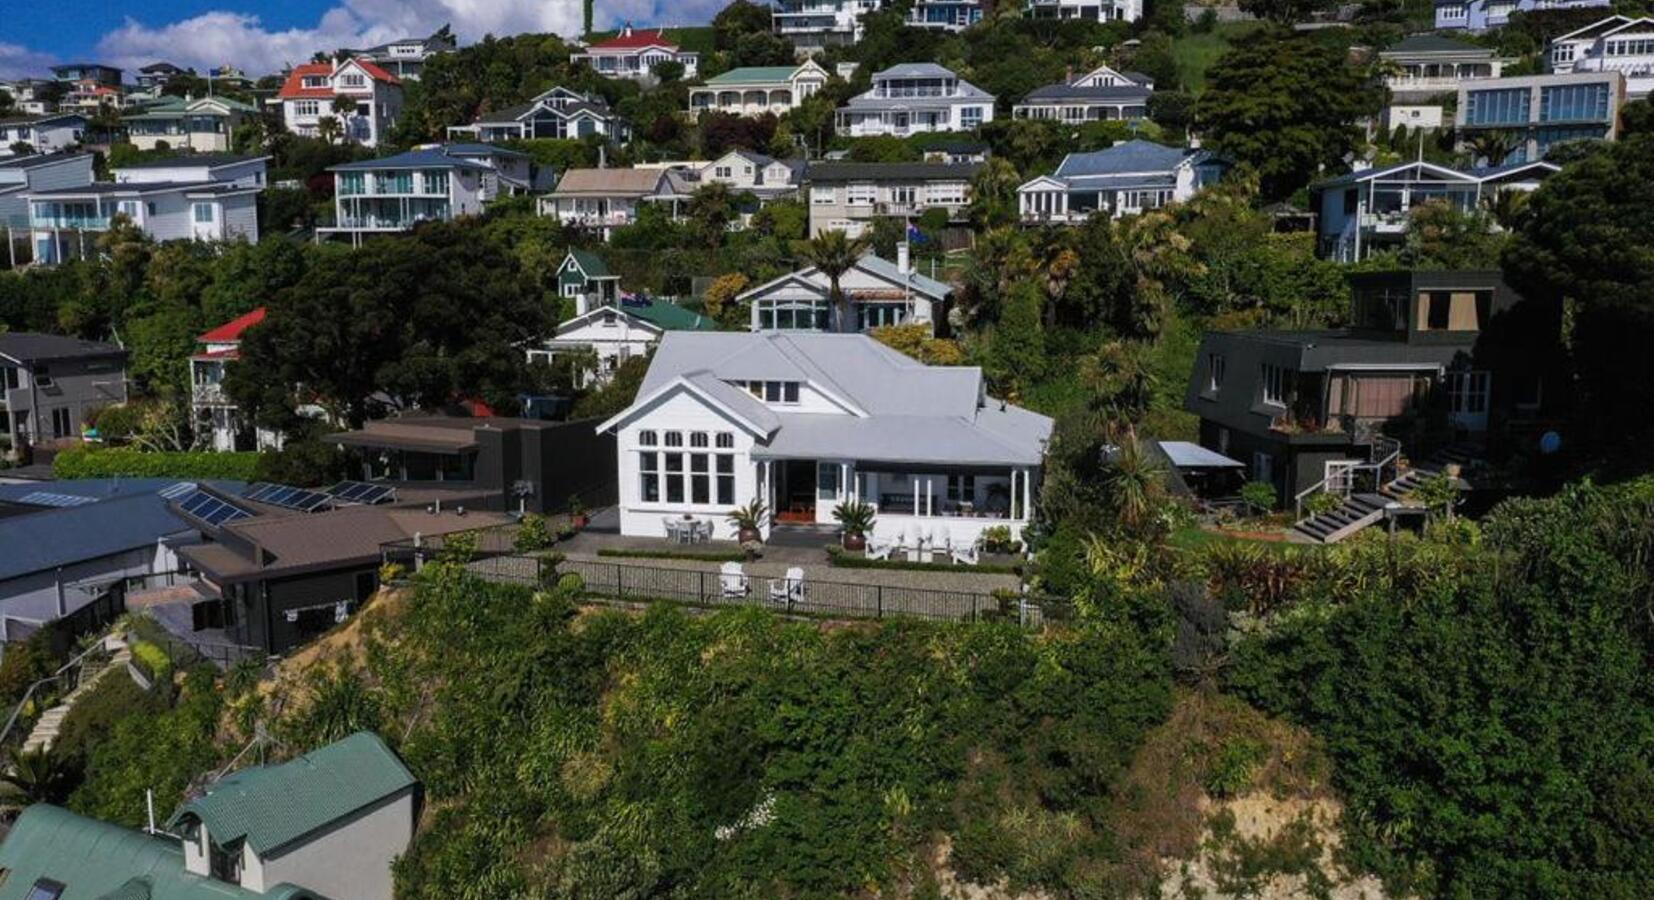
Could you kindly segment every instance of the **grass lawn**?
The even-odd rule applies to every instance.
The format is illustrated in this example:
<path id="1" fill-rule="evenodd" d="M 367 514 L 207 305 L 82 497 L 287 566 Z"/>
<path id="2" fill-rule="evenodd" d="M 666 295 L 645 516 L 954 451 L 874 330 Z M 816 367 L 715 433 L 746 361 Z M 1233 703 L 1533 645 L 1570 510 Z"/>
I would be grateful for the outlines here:
<path id="1" fill-rule="evenodd" d="M 1277 541 L 1260 540 L 1240 534 L 1204 529 L 1194 524 L 1174 530 L 1167 538 L 1167 542 L 1172 548 L 1196 554 L 1219 544 L 1245 543 L 1271 550 L 1285 551 L 1314 546 L 1306 544 L 1296 544 L 1285 540 Z"/>
<path id="2" fill-rule="evenodd" d="M 1258 29 L 1261 24 L 1254 22 L 1220 23 L 1210 32 L 1203 34 L 1191 33 L 1176 39 L 1173 44 L 1173 55 L 1180 81 L 1187 91 L 1198 94 L 1205 87 L 1205 72 L 1233 43 Z"/>

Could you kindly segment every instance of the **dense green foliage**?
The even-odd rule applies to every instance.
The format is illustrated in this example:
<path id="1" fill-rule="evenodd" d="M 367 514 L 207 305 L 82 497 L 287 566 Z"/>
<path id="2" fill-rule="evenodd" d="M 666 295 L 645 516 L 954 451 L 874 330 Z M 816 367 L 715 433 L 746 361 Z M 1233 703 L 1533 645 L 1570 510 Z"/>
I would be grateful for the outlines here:
<path id="1" fill-rule="evenodd" d="M 261 454 L 199 451 L 160 452 L 120 448 L 87 448 L 62 451 L 53 458 L 53 472 L 56 477 L 66 479 L 108 477 L 150 477 L 240 480 L 250 482 L 256 480 Z"/>
<path id="2" fill-rule="evenodd" d="M 1289 576 L 1303 583 L 1303 601 L 1266 634 L 1241 643 L 1230 683 L 1240 694 L 1265 709 L 1301 721 L 1325 741 L 1352 812 L 1353 847 L 1364 863 L 1429 896 L 1635 897 L 1654 881 L 1654 838 L 1649 827 L 1654 796 L 1654 637 L 1649 626 L 1650 552 L 1654 547 L 1654 480 L 1617 488 L 1578 486 L 1552 499 L 1509 501 L 1488 517 L 1478 543 L 1456 538 L 1400 554 L 1376 544 L 1341 556 L 1330 566 Z"/>
<path id="3" fill-rule="evenodd" d="M 400 748 L 424 781 L 437 816 L 398 868 L 400 896 L 467 898 L 548 891 L 562 896 L 725 896 L 828 895 L 908 882 L 937 830 L 956 834 L 955 864 L 974 877 L 1095 892 L 1107 884 L 1105 810 L 1109 787 L 1147 728 L 1165 716 L 1171 698 L 1164 660 L 1129 626 L 1099 624 L 1037 636 L 1008 625 L 976 627 L 909 622 L 828 632 L 747 609 L 694 618 L 661 606 L 640 617 L 611 613 L 576 618 L 567 598 L 484 584 L 442 567 L 427 570 L 408 611 L 370 639 L 364 697 L 351 706 L 405 737 Z M 1041 847 L 1035 834 L 1064 837 Z"/>

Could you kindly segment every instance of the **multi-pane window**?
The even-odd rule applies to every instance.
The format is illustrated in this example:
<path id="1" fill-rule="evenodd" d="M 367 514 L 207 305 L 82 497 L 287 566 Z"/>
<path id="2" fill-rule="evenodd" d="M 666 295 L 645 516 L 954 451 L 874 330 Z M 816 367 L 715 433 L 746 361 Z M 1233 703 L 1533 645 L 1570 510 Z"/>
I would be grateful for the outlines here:
<path id="1" fill-rule="evenodd" d="M 968 106 L 961 109 L 960 114 L 962 128 L 968 130 L 975 129 L 982 124 L 984 114 L 981 106 Z"/>
<path id="2" fill-rule="evenodd" d="M 1502 125 L 1525 124 L 1529 121 L 1530 91 L 1526 88 L 1509 88 L 1471 91 L 1467 93 L 1465 121 L 1469 125 Z"/>
<path id="3" fill-rule="evenodd" d="M 831 186 L 813 186 L 811 189 L 811 203 L 814 205 L 834 205 L 837 201 L 837 192 L 835 187 Z"/>
<path id="4" fill-rule="evenodd" d="M 947 481 L 947 499 L 954 504 L 962 502 L 974 502 L 976 488 L 974 475 L 949 475 Z"/>
<path id="5" fill-rule="evenodd" d="M 798 404 L 800 392 L 799 382 L 789 381 L 749 381 L 746 388 L 756 397 L 768 403 L 789 404 Z"/>
<path id="6" fill-rule="evenodd" d="M 1225 369 L 1225 357 L 1220 354 L 1208 354 L 1209 390 L 1215 392 L 1221 388 L 1224 379 Z"/>
<path id="7" fill-rule="evenodd" d="M 828 326 L 829 308 L 825 302 L 794 300 L 761 300 L 756 302 L 758 326 L 762 330 L 786 330 L 819 331 L 826 330 Z"/>
<path id="8" fill-rule="evenodd" d="M 193 218 L 194 222 L 202 224 L 211 224 L 214 220 L 214 206 L 210 203 L 196 203 L 192 205 Z"/>
<path id="9" fill-rule="evenodd" d="M 364 174 L 359 172 L 347 172 L 337 175 L 337 190 L 340 195 L 359 195 L 365 193 L 365 186 L 366 180 Z"/>
<path id="10" fill-rule="evenodd" d="M 294 102 L 294 111 L 296 116 L 315 116 L 320 114 L 320 105 L 318 101 L 314 100 L 299 100 Z"/>
<path id="11" fill-rule="evenodd" d="M 1600 82 L 1595 84 L 1563 85 L 1542 88 L 1540 120 L 1545 122 L 1562 121 L 1602 121 L 1608 118 L 1609 84 Z"/>
<path id="12" fill-rule="evenodd" d="M 869 302 L 856 305 L 858 328 L 864 331 L 879 327 L 899 325 L 907 319 L 907 303 L 899 302 Z"/>
<path id="13" fill-rule="evenodd" d="M 847 203 L 851 205 L 869 205 L 874 203 L 876 199 L 876 190 L 874 185 L 869 183 L 853 183 L 847 187 Z"/>
<path id="14" fill-rule="evenodd" d="M 449 189 L 449 176 L 446 171 L 438 170 L 426 170 L 421 173 L 424 193 L 446 195 Z"/>
<path id="15" fill-rule="evenodd" d="M 729 432 L 689 432 L 686 440 L 684 431 L 639 431 L 639 445 L 646 448 L 639 453 L 640 499 L 647 504 L 661 502 L 707 506 L 713 504 L 726 505 L 735 503 L 735 476 L 734 435 Z M 656 451 L 657 442 L 668 448 L 683 448 L 687 444 L 689 451 Z"/>
<path id="16" fill-rule="evenodd" d="M 1265 363 L 1261 365 L 1262 398 L 1265 403 L 1277 405 L 1284 405 L 1284 370 L 1278 365 Z"/>
<path id="17" fill-rule="evenodd" d="M 364 76 L 354 73 L 346 73 L 339 76 L 339 86 L 346 88 L 360 88 L 365 87 L 366 83 Z"/>

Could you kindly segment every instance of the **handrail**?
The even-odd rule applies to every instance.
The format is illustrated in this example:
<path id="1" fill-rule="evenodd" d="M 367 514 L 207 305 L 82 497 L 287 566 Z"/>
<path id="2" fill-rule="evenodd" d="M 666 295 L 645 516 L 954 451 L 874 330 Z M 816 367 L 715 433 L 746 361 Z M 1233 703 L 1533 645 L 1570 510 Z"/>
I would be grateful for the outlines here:
<path id="1" fill-rule="evenodd" d="M 84 658 L 93 653 L 105 649 L 101 640 L 64 664 L 51 675 L 42 678 L 31 684 L 13 710 L 4 727 L 0 729 L 0 747 L 4 744 L 21 713 L 38 688 L 48 683 L 58 681 L 72 668 L 83 664 Z"/>
<path id="2" fill-rule="evenodd" d="M 1342 476 L 1340 480 L 1344 486 L 1343 493 L 1348 496 L 1354 481 L 1353 475 L 1357 472 L 1370 471 L 1374 473 L 1376 483 L 1380 485 L 1384 483 L 1383 471 L 1399 459 L 1402 445 L 1399 440 L 1380 434 L 1373 434 L 1369 452 L 1369 461 L 1364 463 L 1357 462 L 1341 470 Z M 1327 477 L 1294 496 L 1295 521 L 1303 521 L 1303 500 L 1318 491 L 1328 490 L 1328 484 L 1332 479 Z M 1381 458 L 1376 458 L 1381 449 L 1384 454 Z"/>

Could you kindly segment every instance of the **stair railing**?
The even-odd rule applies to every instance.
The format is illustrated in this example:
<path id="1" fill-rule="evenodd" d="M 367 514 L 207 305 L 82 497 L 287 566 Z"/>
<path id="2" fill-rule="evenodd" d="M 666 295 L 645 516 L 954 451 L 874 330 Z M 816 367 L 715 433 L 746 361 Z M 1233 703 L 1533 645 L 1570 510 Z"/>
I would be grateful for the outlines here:
<path id="1" fill-rule="evenodd" d="M 1399 460 L 1401 449 L 1400 441 L 1385 435 L 1374 433 L 1369 444 L 1369 458 L 1367 462 L 1354 462 L 1346 466 L 1333 466 L 1328 469 L 1327 477 L 1294 496 L 1295 523 L 1304 521 L 1303 506 L 1304 500 L 1318 491 L 1337 492 L 1347 497 L 1353 492 L 1357 476 L 1361 473 L 1371 473 L 1376 487 L 1387 483 L 1384 474 L 1387 469 L 1394 468 Z"/>
<path id="2" fill-rule="evenodd" d="M 78 684 L 84 661 L 88 656 L 105 648 L 100 640 L 63 665 L 52 674 L 44 677 L 31 684 L 12 711 L 4 727 L 0 729 L 0 746 L 4 746 L 23 711 L 37 692 L 49 684 L 61 681 L 72 691 Z"/>

